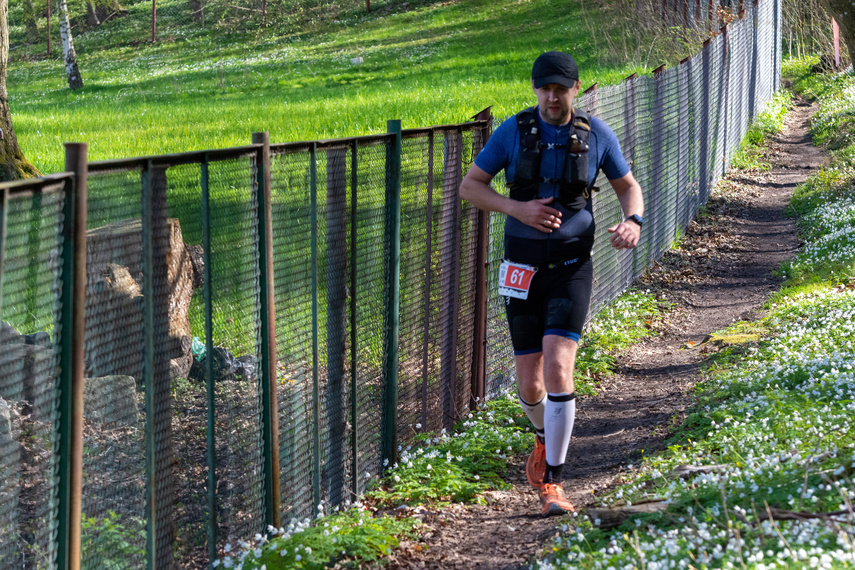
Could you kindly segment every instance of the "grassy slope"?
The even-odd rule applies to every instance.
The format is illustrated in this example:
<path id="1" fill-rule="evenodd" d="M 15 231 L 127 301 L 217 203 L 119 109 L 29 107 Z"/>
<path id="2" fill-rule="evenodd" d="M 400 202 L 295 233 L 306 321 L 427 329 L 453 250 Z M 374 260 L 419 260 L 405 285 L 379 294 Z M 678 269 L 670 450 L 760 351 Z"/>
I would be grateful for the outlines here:
<path id="1" fill-rule="evenodd" d="M 595 44 L 610 32 L 603 9 L 552 0 L 507 1 L 462 0 L 424 5 L 413 10 L 381 17 L 360 15 L 327 26 L 316 34 L 255 36 L 251 34 L 185 36 L 176 41 L 79 53 L 80 68 L 87 86 L 77 92 L 69 92 L 59 60 L 11 61 L 8 84 L 15 128 L 25 154 L 44 173 L 61 170 L 63 141 L 88 141 L 91 160 L 186 151 L 248 144 L 252 131 L 268 130 L 274 142 L 338 137 L 383 132 L 386 119 L 400 118 L 405 128 L 464 121 L 489 104 L 497 116 L 506 116 L 532 101 L 528 80 L 531 61 L 542 51 L 559 48 L 576 54 L 584 86 L 617 82 L 632 72 L 646 70 L 633 64 L 599 65 L 605 51 Z M 349 63 L 357 55 L 365 60 L 359 67 Z M 588 26 L 597 26 L 597 36 L 591 36 Z"/>

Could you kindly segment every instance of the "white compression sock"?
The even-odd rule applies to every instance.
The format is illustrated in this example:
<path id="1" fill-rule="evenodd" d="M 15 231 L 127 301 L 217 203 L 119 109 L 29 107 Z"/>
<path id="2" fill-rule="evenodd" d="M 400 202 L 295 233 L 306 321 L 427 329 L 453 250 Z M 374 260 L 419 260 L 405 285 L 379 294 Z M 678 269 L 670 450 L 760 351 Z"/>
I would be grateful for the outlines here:
<path id="1" fill-rule="evenodd" d="M 531 404 L 522 399 L 518 394 L 519 401 L 522 408 L 533 425 L 539 434 L 543 435 L 544 425 L 544 410 L 546 398 L 545 396 L 538 402 L 534 404 Z"/>
<path id="2" fill-rule="evenodd" d="M 548 393 L 544 407 L 546 442 L 546 460 L 549 466 L 561 466 L 565 461 L 575 419 L 575 393 Z"/>

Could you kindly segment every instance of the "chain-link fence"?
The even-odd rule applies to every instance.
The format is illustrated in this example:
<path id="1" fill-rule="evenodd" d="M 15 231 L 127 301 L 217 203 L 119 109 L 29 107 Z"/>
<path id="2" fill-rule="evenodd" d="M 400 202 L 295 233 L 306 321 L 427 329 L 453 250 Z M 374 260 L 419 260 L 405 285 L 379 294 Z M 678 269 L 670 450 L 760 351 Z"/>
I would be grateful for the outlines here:
<path id="1" fill-rule="evenodd" d="M 72 518 L 74 496 L 68 490 L 80 486 L 81 448 L 74 443 L 73 433 L 82 427 L 74 419 L 83 404 L 79 373 L 82 369 L 82 318 L 81 295 L 74 292 L 83 283 L 75 269 L 83 266 L 75 232 L 78 195 L 72 175 L 64 174 L 2 185 L 0 191 L 0 384 L 0 565 L 5 568 L 45 568 L 69 559 L 67 536 L 72 525 L 79 531 L 80 521 Z"/>
<path id="2" fill-rule="evenodd" d="M 724 27 L 716 37 L 706 43 L 701 53 L 673 68 L 657 70 L 652 76 L 629 78 L 621 85 L 589 90 L 578 98 L 576 104 L 604 120 L 615 132 L 645 196 L 645 222 L 639 246 L 630 251 L 615 251 L 601 235 L 595 243 L 593 256 L 595 280 L 590 317 L 618 295 L 664 253 L 706 200 L 715 181 L 725 172 L 750 123 L 780 84 L 781 30 L 781 1 L 760 2 L 747 7 L 743 17 Z M 490 262 L 486 393 L 491 397 L 514 384 L 513 358 L 501 298 L 497 296 L 498 267 L 503 254 L 502 231 L 505 217 L 493 213 L 490 218 Z M 620 204 L 603 177 L 596 183 L 600 190 L 594 199 L 594 217 L 600 232 L 623 219 Z M 499 187 L 504 186 L 500 175 L 496 180 Z"/>
<path id="3" fill-rule="evenodd" d="M 489 120 L 403 131 L 392 121 L 387 135 L 272 145 L 259 133 L 247 147 L 85 164 L 72 144 L 67 162 L 75 173 L 0 186 L 0 523 L 0 566 L 59 568 L 78 557 L 83 568 L 206 567 L 226 546 L 286 520 L 314 516 L 320 504 L 337 505 L 358 496 L 372 477 L 420 432 L 451 428 L 478 397 L 493 397 L 514 383 L 513 360 L 501 299 L 496 293 L 497 270 L 502 253 L 502 215 L 481 213 L 459 199 L 459 183 L 487 138 Z M 614 128 L 648 202 L 641 244 L 633 251 L 614 251 L 603 238 L 594 245 L 595 287 L 591 315 L 624 290 L 666 249 L 706 200 L 748 127 L 780 82 L 780 2 L 759 2 L 682 65 L 583 94 L 578 103 Z M 604 179 L 593 208 L 600 230 L 622 219 L 619 203 Z"/>

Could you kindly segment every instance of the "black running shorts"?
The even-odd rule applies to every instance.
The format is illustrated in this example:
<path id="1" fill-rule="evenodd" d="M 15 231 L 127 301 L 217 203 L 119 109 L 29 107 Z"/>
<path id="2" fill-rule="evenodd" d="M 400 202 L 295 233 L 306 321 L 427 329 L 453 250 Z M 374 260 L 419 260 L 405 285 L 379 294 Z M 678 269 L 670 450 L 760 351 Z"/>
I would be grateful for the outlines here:
<path id="1" fill-rule="evenodd" d="M 524 300 L 506 296 L 506 311 L 515 355 L 533 354 L 542 351 L 542 338 L 547 335 L 556 335 L 579 341 L 587 314 L 592 293 L 593 269 L 591 258 L 587 255 L 582 258 L 539 268 L 532 280 L 528 298 Z"/>

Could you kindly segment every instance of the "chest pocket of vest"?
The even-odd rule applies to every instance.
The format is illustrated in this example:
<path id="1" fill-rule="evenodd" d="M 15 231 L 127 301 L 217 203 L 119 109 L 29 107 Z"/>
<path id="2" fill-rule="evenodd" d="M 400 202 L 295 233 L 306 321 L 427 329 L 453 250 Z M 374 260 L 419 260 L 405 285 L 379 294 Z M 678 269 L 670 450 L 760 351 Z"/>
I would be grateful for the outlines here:
<path id="1" fill-rule="evenodd" d="M 587 136 L 580 138 L 574 133 L 569 139 L 567 152 L 565 156 L 564 171 L 559 194 L 559 202 L 567 209 L 571 211 L 578 211 L 585 207 L 589 195 L 587 191 L 588 185 L 588 154 L 589 146 L 587 142 Z M 580 128 L 580 121 L 576 121 L 573 127 Z M 589 128 L 587 124 L 582 124 L 581 128 Z"/>

